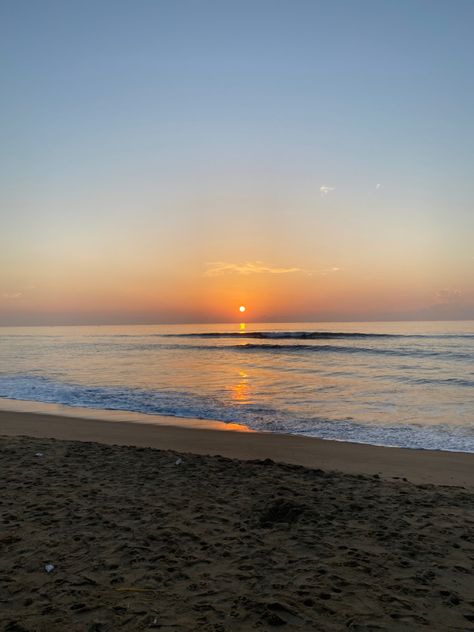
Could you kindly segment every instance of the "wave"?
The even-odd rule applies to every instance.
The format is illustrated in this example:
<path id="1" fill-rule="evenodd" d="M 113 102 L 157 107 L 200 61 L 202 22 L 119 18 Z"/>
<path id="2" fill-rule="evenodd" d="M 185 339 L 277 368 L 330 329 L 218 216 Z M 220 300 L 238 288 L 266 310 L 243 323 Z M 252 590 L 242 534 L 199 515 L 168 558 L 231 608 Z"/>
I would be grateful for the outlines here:
<path id="1" fill-rule="evenodd" d="M 150 342 L 137 342 L 122 344 L 101 342 L 100 348 L 95 342 L 76 342 L 67 344 L 69 350 L 79 349 L 83 353 L 96 354 L 99 348 L 103 350 L 137 353 L 167 351 L 185 352 L 191 350 L 213 352 L 260 352 L 277 354 L 282 353 L 317 353 L 321 354 L 328 353 L 348 354 L 353 355 L 357 354 L 378 355 L 396 357 L 438 358 L 458 360 L 473 360 L 473 353 L 469 351 L 463 351 L 428 347 L 406 346 L 394 346 L 390 347 L 376 346 L 349 346 L 325 344 L 300 344 L 296 342 L 288 344 L 267 342 L 257 343 L 227 344 L 181 344 Z"/>
<path id="2" fill-rule="evenodd" d="M 47 377 L 27 375 L 2 375 L 0 379 L 0 398 L 6 398 L 106 410 L 118 410 L 142 413 L 218 420 L 245 424 L 255 430 L 305 435 L 334 440 L 398 447 L 469 452 L 474 453 L 474 433 L 471 427 L 440 424 L 435 426 L 425 426 L 414 424 L 387 425 L 371 423 L 361 423 L 351 419 L 326 419 L 315 416 L 303 417 L 290 412 L 257 405 L 238 405 L 196 393 L 167 390 L 151 390 L 127 387 L 90 386 L 61 382 Z"/>
<path id="3" fill-rule="evenodd" d="M 462 378 L 422 378 L 408 377 L 398 378 L 400 382 L 402 381 L 414 384 L 425 385 L 453 386 L 472 388 L 474 387 L 474 380 Z"/>
<path id="4" fill-rule="evenodd" d="M 279 331 L 275 332 L 269 331 L 253 331 L 251 332 L 205 332 L 174 334 L 156 334 L 154 335 L 165 337 L 188 338 L 243 338 L 266 339 L 325 339 L 348 338 L 386 338 L 401 337 L 396 334 L 356 333 L 317 331 Z"/>
<path id="5" fill-rule="evenodd" d="M 244 352 L 251 351 L 273 353 L 324 353 L 359 354 L 367 354 L 391 356 L 414 357 L 438 357 L 464 360 L 473 358 L 473 354 L 466 352 L 459 352 L 446 350 L 438 351 L 428 349 L 412 348 L 391 348 L 348 346 L 328 345 L 292 344 L 278 344 L 264 343 L 262 344 L 250 343 L 238 345 L 225 345 L 221 346 L 217 345 L 188 345 L 184 346 L 176 345 L 175 347 L 169 346 L 171 348 L 186 350 L 186 349 L 227 351 L 227 350 Z"/>
<path id="6" fill-rule="evenodd" d="M 271 340 L 276 339 L 314 340 L 337 339 L 378 339 L 407 338 L 411 339 L 422 338 L 450 339 L 453 338 L 470 338 L 474 339 L 474 334 L 401 334 L 379 333 L 349 332 L 311 331 L 244 331 L 242 332 L 202 332 L 175 334 L 151 334 L 158 337 L 189 338 L 224 338 L 242 338 L 265 339 Z"/>

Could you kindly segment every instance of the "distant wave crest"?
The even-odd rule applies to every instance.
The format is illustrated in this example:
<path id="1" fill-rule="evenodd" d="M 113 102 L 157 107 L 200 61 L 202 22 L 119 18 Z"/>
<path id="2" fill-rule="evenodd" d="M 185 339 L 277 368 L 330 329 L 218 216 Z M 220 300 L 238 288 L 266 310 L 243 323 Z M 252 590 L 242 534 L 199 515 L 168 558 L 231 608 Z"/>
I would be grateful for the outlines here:
<path id="1" fill-rule="evenodd" d="M 238 332 L 201 332 L 174 334 L 170 333 L 164 334 L 153 334 L 158 337 L 187 338 L 220 339 L 233 338 L 237 339 L 244 338 L 277 340 L 282 339 L 308 340 L 343 339 L 381 339 L 406 338 L 410 339 L 423 338 L 449 339 L 452 338 L 474 338 L 474 334 L 402 334 L 380 333 L 350 332 L 314 331 L 242 331 Z"/>
<path id="2" fill-rule="evenodd" d="M 241 332 L 202 332 L 178 334 L 158 334 L 163 337 L 190 338 L 215 338 L 219 339 L 226 338 L 242 338 L 265 339 L 299 339 L 304 340 L 309 339 L 313 340 L 322 339 L 353 338 L 395 338 L 400 336 L 396 334 L 386 334 L 347 332 L 309 331 L 243 331 Z"/>
<path id="3" fill-rule="evenodd" d="M 221 346 L 219 345 L 200 345 L 184 346 L 176 345 L 174 348 L 178 350 L 190 348 L 198 350 L 223 351 L 281 353 L 324 353 L 359 354 L 367 354 L 406 357 L 440 357 L 453 359 L 466 360 L 472 358 L 472 354 L 458 351 L 444 350 L 436 350 L 407 347 L 384 348 L 380 347 L 342 346 L 337 345 L 315 344 L 296 344 L 246 343 L 245 344 Z"/>

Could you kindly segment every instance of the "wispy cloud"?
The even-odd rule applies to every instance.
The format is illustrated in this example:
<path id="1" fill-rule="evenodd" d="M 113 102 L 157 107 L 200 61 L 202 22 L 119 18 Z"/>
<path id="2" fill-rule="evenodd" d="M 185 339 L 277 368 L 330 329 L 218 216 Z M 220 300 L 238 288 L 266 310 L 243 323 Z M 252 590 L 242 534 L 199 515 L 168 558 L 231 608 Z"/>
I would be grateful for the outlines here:
<path id="1" fill-rule="evenodd" d="M 217 276 L 230 273 L 233 273 L 245 275 L 258 274 L 286 274 L 297 273 L 310 274 L 310 271 L 297 267 L 280 267 L 268 264 L 261 261 L 250 261 L 243 263 L 236 263 L 217 261 L 219 262 L 211 262 L 207 263 L 207 269 L 204 276 Z"/>
<path id="2" fill-rule="evenodd" d="M 21 298 L 23 295 L 23 293 L 21 292 L 16 292 L 12 293 L 4 293 L 0 294 L 0 297 L 4 299 L 13 300 Z"/>
<path id="3" fill-rule="evenodd" d="M 321 185 L 319 191 L 320 189 L 321 196 L 325 196 L 329 193 L 335 190 L 335 187 L 327 186 L 329 185 Z"/>
<path id="4" fill-rule="evenodd" d="M 325 276 L 331 273 L 339 272 L 341 270 L 339 267 L 335 267 L 329 267 L 324 269 L 320 271 L 321 276 Z"/>
<path id="5" fill-rule="evenodd" d="M 382 186 L 382 184 L 378 183 L 377 183 L 375 187 L 376 190 L 379 190 Z"/>
<path id="6" fill-rule="evenodd" d="M 453 302 L 457 301 L 462 298 L 462 294 L 459 290 L 455 289 L 450 289 L 446 288 L 437 291 L 436 296 L 437 300 L 444 302 Z"/>

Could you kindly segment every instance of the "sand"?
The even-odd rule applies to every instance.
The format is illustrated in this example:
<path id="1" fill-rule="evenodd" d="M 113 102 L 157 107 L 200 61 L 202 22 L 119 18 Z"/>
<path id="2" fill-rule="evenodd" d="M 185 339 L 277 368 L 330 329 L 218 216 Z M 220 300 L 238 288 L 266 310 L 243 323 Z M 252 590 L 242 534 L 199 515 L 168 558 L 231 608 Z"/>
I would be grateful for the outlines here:
<path id="1" fill-rule="evenodd" d="M 363 446 L 369 468 L 381 470 L 364 476 L 364 463 L 355 445 L 282 437 L 272 445 L 271 435 L 200 430 L 8 413 L 0 414 L 0 434 L 29 434 L 70 435 L 59 439 L 12 436 L 0 437 L 0 470 L 2 486 L 0 501 L 0 629 L 38 631 L 187 630 L 220 631 L 275 630 L 474 630 L 474 496 L 471 455 L 431 453 L 432 471 L 422 475 L 409 460 L 407 468 L 414 477 L 449 480 L 448 486 L 389 479 L 403 451 Z M 193 452 L 204 451 L 206 441 L 211 443 L 210 451 L 241 451 L 241 460 L 185 453 L 200 438 Z M 252 458 L 274 449 L 279 460 L 312 459 L 308 467 Z M 455 462 L 465 464 L 452 475 L 434 470 Z M 128 442 L 155 445 L 148 447 L 104 444 Z M 181 445 L 180 453 L 167 449 L 171 442 Z M 325 446 L 332 456 L 321 458 Z M 86 442 L 87 433 L 97 442 Z M 45 564 L 55 565 L 49 574 Z"/>
<path id="2" fill-rule="evenodd" d="M 474 454 L 437 451 L 389 448 L 344 442 L 321 440 L 316 438 L 249 431 L 245 426 L 205 420 L 135 414 L 113 411 L 98 411 L 53 405 L 39 404 L 2 400 L 2 407 L 8 404 L 17 410 L 0 410 L 0 434 L 13 436 L 24 435 L 36 437 L 98 442 L 102 443 L 164 449 L 208 455 L 219 455 L 239 459 L 261 459 L 270 458 L 279 462 L 340 471 L 351 474 L 378 474 L 387 478 L 405 478 L 414 483 L 428 483 L 465 486 L 474 489 Z M 54 415 L 34 412 L 42 409 L 54 411 Z"/>

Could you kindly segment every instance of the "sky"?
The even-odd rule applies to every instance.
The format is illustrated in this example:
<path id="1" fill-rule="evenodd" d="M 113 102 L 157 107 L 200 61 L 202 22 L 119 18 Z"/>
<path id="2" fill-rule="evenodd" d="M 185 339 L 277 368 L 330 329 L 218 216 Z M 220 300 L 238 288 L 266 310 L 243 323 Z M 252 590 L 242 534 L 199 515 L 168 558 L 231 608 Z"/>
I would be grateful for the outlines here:
<path id="1" fill-rule="evenodd" d="M 5 0 L 0 6 L 0 325 L 127 323 L 231 322 L 241 320 L 237 307 L 246 305 L 248 321 L 474 319 L 474 75 L 473 2 L 469 0 L 359 0 L 80 0 Z"/>

